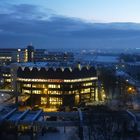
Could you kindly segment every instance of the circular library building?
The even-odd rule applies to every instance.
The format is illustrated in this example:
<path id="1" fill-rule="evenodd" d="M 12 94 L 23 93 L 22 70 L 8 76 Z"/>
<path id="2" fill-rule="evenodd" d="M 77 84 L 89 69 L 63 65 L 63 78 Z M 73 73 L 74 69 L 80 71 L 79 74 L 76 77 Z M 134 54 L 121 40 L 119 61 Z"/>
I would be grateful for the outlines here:
<path id="1" fill-rule="evenodd" d="M 28 96 L 28 99 L 26 100 L 26 104 L 32 107 L 36 106 L 37 105 L 39 106 L 54 107 L 58 108 L 62 106 L 64 107 L 68 106 L 71 107 L 92 102 L 98 100 L 97 84 L 97 80 L 98 80 L 95 68 L 91 66 L 81 66 L 80 64 L 75 66 L 68 66 L 54 65 L 56 64 L 51 65 L 51 66 L 45 63 L 33 63 L 32 65 L 27 63 L 22 64 L 21 62 L 21 64 L 17 64 L 16 69 L 16 74 L 13 73 L 12 80 L 15 86 L 14 89 L 15 91 Z"/>

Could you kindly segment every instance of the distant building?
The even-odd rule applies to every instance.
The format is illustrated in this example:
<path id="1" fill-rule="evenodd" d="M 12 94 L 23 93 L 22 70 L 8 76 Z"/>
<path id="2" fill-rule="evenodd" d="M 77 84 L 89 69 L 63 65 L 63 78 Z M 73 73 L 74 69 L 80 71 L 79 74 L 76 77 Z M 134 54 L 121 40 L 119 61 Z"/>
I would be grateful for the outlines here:
<path id="1" fill-rule="evenodd" d="M 46 56 L 46 52 L 47 53 L 46 49 L 35 49 L 34 52 L 34 62 L 43 62 L 47 60 L 45 60 Z"/>
<path id="2" fill-rule="evenodd" d="M 44 61 L 53 62 L 73 62 L 74 61 L 74 57 L 73 53 L 67 52 L 47 52 L 45 58 L 44 56 Z"/>
<path id="3" fill-rule="evenodd" d="M 28 45 L 26 49 L 25 50 L 25 57 L 24 62 L 34 62 L 34 52 L 35 50 L 33 46 L 32 45 Z"/>
<path id="4" fill-rule="evenodd" d="M 20 62 L 18 63 L 25 62 L 72 62 L 74 61 L 74 57 L 73 53 L 69 52 L 49 52 L 45 49 L 36 49 L 31 45 L 29 45 L 25 48 L 20 49 L 22 48 L 15 49 L 17 48 L 1 48 L 0 51 L 0 66 L 6 65 L 10 64 L 14 62 Z"/>
<path id="5" fill-rule="evenodd" d="M 17 48 L 0 48 L 0 64 L 1 66 L 10 64 L 14 62 L 32 62 L 33 60 L 33 47 L 31 46 L 27 46 L 27 48 L 21 48 L 23 49 L 19 48 L 15 49 Z"/>
<path id="6" fill-rule="evenodd" d="M 24 62 L 24 50 L 23 49 L 9 48 L 0 48 L 0 64 L 1 66 L 9 64 L 13 62 Z"/>

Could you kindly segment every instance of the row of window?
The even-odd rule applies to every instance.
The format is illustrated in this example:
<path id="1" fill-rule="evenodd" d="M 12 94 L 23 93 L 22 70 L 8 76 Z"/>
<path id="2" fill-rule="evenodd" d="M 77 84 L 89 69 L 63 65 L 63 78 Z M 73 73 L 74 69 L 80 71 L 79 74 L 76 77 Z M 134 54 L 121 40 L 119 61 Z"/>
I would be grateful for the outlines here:
<path id="1" fill-rule="evenodd" d="M 40 90 L 32 90 L 22 89 L 22 93 L 26 93 L 31 94 L 32 91 L 32 94 L 53 94 L 57 95 L 66 94 L 73 94 L 86 93 L 91 93 L 92 92 L 93 94 L 94 90 L 93 89 L 87 88 L 85 89 L 81 89 L 81 91 L 76 90 L 70 91 L 64 91 L 50 90 L 44 89 L 44 91 Z"/>
<path id="2" fill-rule="evenodd" d="M 50 97 L 49 100 L 49 104 L 56 105 L 58 104 L 59 105 L 63 104 L 62 103 L 62 98 Z M 45 97 L 41 97 L 41 104 L 47 104 L 48 103 L 48 99 Z"/>
<path id="3" fill-rule="evenodd" d="M 28 87 L 32 88 L 30 87 L 37 88 L 61 88 L 61 85 L 59 84 L 48 84 L 48 86 L 44 84 L 31 84 L 33 85 L 29 84 L 23 84 L 23 87 Z M 91 82 L 87 83 L 84 83 L 80 85 L 83 86 L 85 87 L 87 86 L 91 86 L 94 84 Z M 72 87 L 76 85 L 67 85 L 68 88 L 74 88 Z"/>
<path id="4" fill-rule="evenodd" d="M 21 78 L 17 78 L 17 81 L 26 82 L 54 82 L 57 83 L 55 82 L 59 83 L 63 83 L 61 82 L 68 83 L 82 82 L 88 81 L 95 80 L 99 79 L 97 78 L 99 77 L 89 77 L 91 78 L 87 78 L 75 79 L 35 79 Z"/>
<path id="5" fill-rule="evenodd" d="M 2 74 L 3 77 L 11 77 L 11 74 Z"/>
<path id="6" fill-rule="evenodd" d="M 10 84 L 11 80 L 12 79 L 5 79 L 5 82 L 9 82 Z"/>

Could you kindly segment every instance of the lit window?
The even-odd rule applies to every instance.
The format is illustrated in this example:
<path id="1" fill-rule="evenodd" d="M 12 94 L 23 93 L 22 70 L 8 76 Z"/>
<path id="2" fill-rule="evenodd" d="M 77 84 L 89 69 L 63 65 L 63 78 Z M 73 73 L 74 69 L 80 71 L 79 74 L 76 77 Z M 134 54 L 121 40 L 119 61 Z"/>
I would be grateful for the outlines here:
<path id="1" fill-rule="evenodd" d="M 90 93 L 90 88 L 85 88 L 87 89 L 83 89 L 82 88 L 81 93 Z"/>
<path id="2" fill-rule="evenodd" d="M 31 84 L 23 84 L 23 87 L 31 87 Z"/>
<path id="3" fill-rule="evenodd" d="M 60 85 L 56 84 L 57 85 L 53 84 L 49 84 L 48 87 L 49 88 L 60 88 Z"/>
<path id="4" fill-rule="evenodd" d="M 45 97 L 41 97 L 41 104 L 47 104 L 47 98 Z"/>
<path id="5" fill-rule="evenodd" d="M 29 90 L 22 90 L 23 93 L 29 93 L 30 95 L 31 91 Z"/>
<path id="6" fill-rule="evenodd" d="M 84 83 L 83 86 L 92 86 L 92 82 L 88 83 Z"/>
<path id="7" fill-rule="evenodd" d="M 62 98 L 50 97 L 49 102 L 50 100 L 50 104 L 54 105 L 58 105 L 57 104 L 59 105 L 62 104 Z"/>
<path id="8" fill-rule="evenodd" d="M 35 94 L 41 94 L 41 91 L 39 90 L 33 90 L 32 93 Z"/>

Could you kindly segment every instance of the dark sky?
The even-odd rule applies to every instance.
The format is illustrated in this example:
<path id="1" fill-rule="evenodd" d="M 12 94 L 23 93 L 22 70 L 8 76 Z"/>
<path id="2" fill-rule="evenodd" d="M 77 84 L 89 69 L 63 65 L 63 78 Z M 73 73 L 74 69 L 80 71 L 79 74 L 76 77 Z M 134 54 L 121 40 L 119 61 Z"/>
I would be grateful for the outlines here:
<path id="1" fill-rule="evenodd" d="M 43 9 L 39 6 L 30 4 L 10 4 L 5 7 L 5 5 L 0 5 L 0 48 L 7 47 L 18 47 L 22 48 L 32 42 L 35 48 L 58 49 L 83 49 L 106 48 L 136 48 L 140 46 L 140 24 L 136 23 L 99 23 L 89 22 L 82 20 L 78 18 L 69 17 L 56 14 L 53 10 L 49 9 Z"/>

